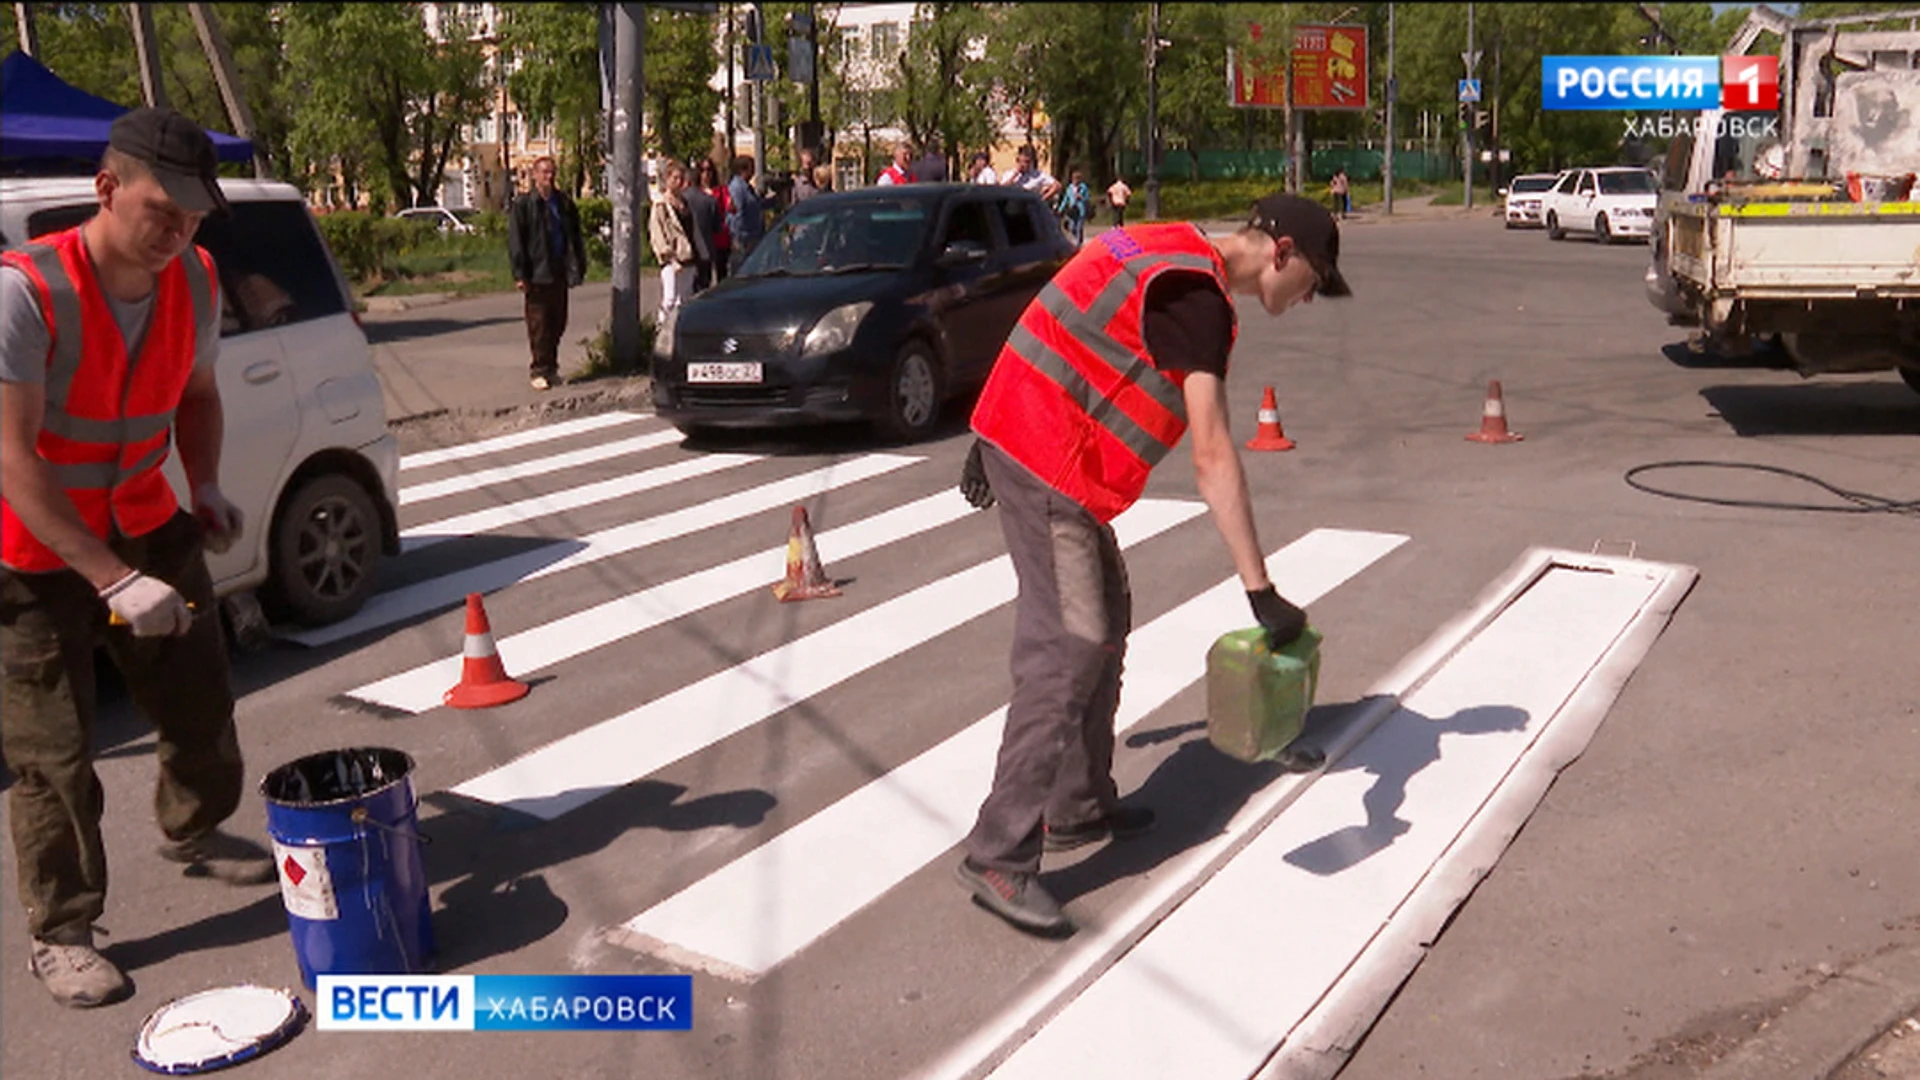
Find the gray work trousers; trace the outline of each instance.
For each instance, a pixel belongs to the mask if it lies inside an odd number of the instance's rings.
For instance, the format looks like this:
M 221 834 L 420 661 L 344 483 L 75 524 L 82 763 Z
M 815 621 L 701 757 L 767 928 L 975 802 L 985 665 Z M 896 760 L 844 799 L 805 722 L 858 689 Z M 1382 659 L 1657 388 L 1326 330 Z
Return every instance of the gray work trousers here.
M 998 504 L 1009 553 L 1019 582 L 1011 665 L 1014 686 L 992 786 L 964 846 L 974 862 L 1006 872 L 1036 872 L 1041 859 L 1043 822 L 1072 827 L 1110 812 L 1118 798 L 1111 771 L 1125 641 L 1131 626 L 1131 597 L 1124 563 L 1113 530 L 992 445 L 983 445 L 982 462 Z

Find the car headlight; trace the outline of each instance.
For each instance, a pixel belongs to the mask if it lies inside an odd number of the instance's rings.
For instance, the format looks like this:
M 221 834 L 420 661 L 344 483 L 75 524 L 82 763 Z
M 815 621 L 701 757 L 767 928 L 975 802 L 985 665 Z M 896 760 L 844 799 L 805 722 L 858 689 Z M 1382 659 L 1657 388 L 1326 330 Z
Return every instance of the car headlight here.
M 839 351 L 850 345 L 860 324 L 873 306 L 873 301 L 859 301 L 837 307 L 816 321 L 804 340 L 802 356 L 806 357 Z

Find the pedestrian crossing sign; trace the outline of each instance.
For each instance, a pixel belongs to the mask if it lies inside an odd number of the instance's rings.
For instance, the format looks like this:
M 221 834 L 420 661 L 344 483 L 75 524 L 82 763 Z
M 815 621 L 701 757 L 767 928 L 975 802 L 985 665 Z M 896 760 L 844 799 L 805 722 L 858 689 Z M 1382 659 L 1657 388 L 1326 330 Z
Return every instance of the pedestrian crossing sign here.
M 1477 103 L 1481 101 L 1481 81 L 1477 79 L 1460 79 L 1458 83 L 1458 103 Z
M 759 44 L 747 46 L 747 78 L 751 80 L 768 81 L 776 78 L 773 47 L 769 45 Z

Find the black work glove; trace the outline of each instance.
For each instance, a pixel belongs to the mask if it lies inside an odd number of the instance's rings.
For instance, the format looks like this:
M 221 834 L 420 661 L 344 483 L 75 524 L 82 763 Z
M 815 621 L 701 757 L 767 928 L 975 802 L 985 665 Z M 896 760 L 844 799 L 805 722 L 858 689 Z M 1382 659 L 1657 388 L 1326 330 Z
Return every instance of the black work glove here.
M 1306 612 L 1280 596 L 1271 584 L 1264 589 L 1247 591 L 1247 596 L 1254 615 L 1259 625 L 1267 631 L 1270 650 L 1278 651 L 1293 643 L 1305 629 L 1307 624 Z
M 987 509 L 992 507 L 996 501 L 982 464 L 982 443 L 976 439 L 963 466 L 959 489 L 970 505 L 977 509 Z

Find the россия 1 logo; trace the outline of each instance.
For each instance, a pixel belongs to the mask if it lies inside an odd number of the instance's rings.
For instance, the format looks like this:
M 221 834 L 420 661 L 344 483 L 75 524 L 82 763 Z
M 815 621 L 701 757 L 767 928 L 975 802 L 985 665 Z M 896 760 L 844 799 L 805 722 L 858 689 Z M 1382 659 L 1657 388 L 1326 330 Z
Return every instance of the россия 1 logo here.
M 1719 108 L 1731 111 L 1775 110 L 1779 104 L 1777 56 L 1550 56 L 1542 58 L 1542 104 L 1548 110 L 1695 110 Z

